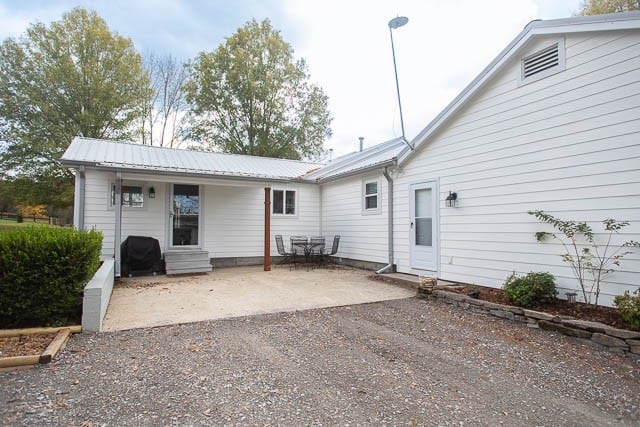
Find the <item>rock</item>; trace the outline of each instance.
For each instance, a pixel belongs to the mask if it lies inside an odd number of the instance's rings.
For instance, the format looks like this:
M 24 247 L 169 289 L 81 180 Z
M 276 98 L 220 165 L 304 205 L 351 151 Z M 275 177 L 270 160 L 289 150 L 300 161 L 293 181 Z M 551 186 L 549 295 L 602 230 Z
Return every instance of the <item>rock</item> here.
M 557 323 L 544 320 L 539 320 L 538 324 L 542 329 L 559 332 L 565 335 L 571 336 L 579 338 L 585 338 L 587 339 L 592 338 L 592 332 L 586 331 L 580 329 L 576 329 Z
M 487 308 L 491 310 L 499 310 L 508 311 L 514 314 L 517 314 L 522 315 L 523 313 L 523 309 L 518 307 L 509 306 L 509 305 L 498 304 L 490 302 L 485 301 L 483 305 Z
M 628 346 L 624 340 L 600 333 L 593 333 L 591 339 L 595 342 L 605 346 L 610 347 L 627 348 Z
M 514 317 L 515 316 L 512 312 L 503 310 L 489 310 L 490 314 L 494 316 L 511 320 L 515 320 Z
M 452 293 L 448 292 L 445 298 L 447 298 L 454 301 L 465 302 L 467 302 L 470 298 L 464 294 Z
M 606 327 L 605 333 L 608 335 L 623 339 L 640 339 L 640 332 L 633 331 L 621 329 L 611 328 L 613 327 Z
M 546 313 L 532 310 L 523 309 L 523 312 L 524 316 L 535 319 L 539 320 L 543 320 L 551 322 L 552 320 L 553 322 L 556 317 L 556 316 Z
M 601 323 L 574 319 L 568 320 L 562 320 L 561 323 L 568 326 L 594 332 L 606 333 L 606 331 L 609 327 Z

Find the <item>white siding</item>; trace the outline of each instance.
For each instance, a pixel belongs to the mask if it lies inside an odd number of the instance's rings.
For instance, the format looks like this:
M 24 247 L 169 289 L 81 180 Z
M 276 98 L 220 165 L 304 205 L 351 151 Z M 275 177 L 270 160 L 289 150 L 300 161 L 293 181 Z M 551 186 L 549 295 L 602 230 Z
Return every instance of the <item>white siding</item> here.
M 165 246 L 165 220 L 164 215 L 166 210 L 165 187 L 163 183 L 144 181 L 132 179 L 125 179 L 123 184 L 139 184 L 143 186 L 144 198 L 144 208 L 122 208 L 122 242 L 130 235 L 148 236 L 158 239 L 163 250 Z M 86 169 L 85 228 L 90 229 L 94 227 L 103 233 L 103 244 L 102 257 L 111 258 L 114 254 L 115 216 L 115 210 L 109 206 L 110 186 L 115 180 L 115 173 Z M 148 190 L 152 185 L 156 192 L 156 196 L 153 200 L 148 197 Z
M 383 175 L 369 175 L 364 177 L 358 176 L 330 182 L 322 185 L 322 233 L 330 239 L 335 235 L 341 235 L 338 256 L 342 257 L 386 264 L 388 260 L 387 183 Z M 363 213 L 363 181 L 378 179 L 379 201 L 380 210 L 375 214 Z
M 264 185 L 260 185 L 243 187 L 217 186 L 206 186 L 205 203 L 205 230 L 204 249 L 209 251 L 211 258 L 230 257 L 247 257 L 262 256 L 264 252 Z M 296 190 L 297 204 L 297 214 L 293 216 L 271 216 L 271 252 L 273 256 L 278 255 L 273 235 L 282 234 L 286 245 L 291 235 L 319 235 L 319 206 L 318 189 L 316 185 L 296 184 L 285 185 L 273 184 L 273 188 Z
M 607 217 L 631 222 L 615 241 L 640 240 L 640 42 L 640 35 L 637 31 L 570 35 L 566 39 L 566 70 L 523 86 L 518 83 L 520 57 L 516 57 L 439 130 L 398 173 L 395 190 L 395 255 L 399 271 L 418 273 L 409 266 L 408 190 L 410 184 L 438 178 L 440 191 L 440 261 L 439 278 L 498 287 L 511 272 L 548 271 L 556 275 L 560 287 L 573 290 L 578 286 L 568 266 L 561 261 L 562 246 L 556 242 L 536 243 L 534 232 L 549 229 L 527 214 L 528 210 L 542 209 L 562 218 L 588 221 L 597 230 L 601 230 L 601 221 Z M 640 283 L 640 252 L 636 251 L 622 262 L 621 271 L 609 276 L 603 290 L 602 303 L 610 304 L 613 296 L 626 289 L 635 290 Z M 447 208 L 443 200 L 450 190 L 458 192 L 459 204 L 458 208 Z M 545 46 L 553 39 L 539 40 L 527 47 L 522 57 Z

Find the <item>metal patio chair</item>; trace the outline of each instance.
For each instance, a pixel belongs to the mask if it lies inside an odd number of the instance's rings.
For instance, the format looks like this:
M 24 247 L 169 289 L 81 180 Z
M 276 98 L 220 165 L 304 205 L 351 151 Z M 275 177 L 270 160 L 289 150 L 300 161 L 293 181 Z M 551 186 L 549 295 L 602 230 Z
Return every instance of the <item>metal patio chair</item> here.
M 324 263 L 325 247 L 325 237 L 321 236 L 311 237 L 310 242 L 311 255 L 316 262 L 320 265 Z
M 287 252 L 284 245 L 282 235 L 275 235 L 276 244 L 278 253 L 281 256 L 283 256 L 283 259 L 277 264 L 284 264 L 289 263 L 290 265 L 293 261 L 294 256 L 293 252 Z
M 326 254 L 327 259 L 330 260 L 329 256 L 330 257 L 336 254 L 338 251 L 340 239 L 340 235 L 335 235 L 334 238 L 331 250 L 330 252 Z
M 307 250 L 308 246 L 308 241 L 307 237 L 303 236 L 291 236 L 290 241 L 291 239 L 291 251 L 293 255 L 293 263 L 297 268 L 297 264 L 302 260 L 306 260 L 308 256 Z

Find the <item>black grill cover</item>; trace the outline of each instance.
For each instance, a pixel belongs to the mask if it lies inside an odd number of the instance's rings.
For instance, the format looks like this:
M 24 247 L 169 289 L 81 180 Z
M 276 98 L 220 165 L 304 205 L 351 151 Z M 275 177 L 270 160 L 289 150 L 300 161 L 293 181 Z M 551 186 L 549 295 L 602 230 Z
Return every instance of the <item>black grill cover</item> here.
M 121 245 L 121 257 L 122 275 L 131 275 L 134 273 L 155 273 L 161 271 L 161 252 L 158 240 L 151 237 L 137 236 L 129 236 Z

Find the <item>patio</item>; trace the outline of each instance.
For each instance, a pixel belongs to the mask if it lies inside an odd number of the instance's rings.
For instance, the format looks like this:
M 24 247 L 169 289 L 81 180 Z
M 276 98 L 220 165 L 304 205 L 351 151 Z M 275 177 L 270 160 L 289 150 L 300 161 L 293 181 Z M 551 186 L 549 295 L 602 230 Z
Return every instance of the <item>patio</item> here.
M 375 302 L 412 297 L 416 291 L 395 285 L 369 280 L 370 272 L 346 268 L 298 269 L 291 272 L 288 267 L 278 267 L 268 272 L 263 271 L 261 266 L 216 269 L 210 273 L 194 276 L 147 276 L 121 279 L 115 286 L 103 325 L 104 331 L 112 331 L 195 322 L 260 314 L 295 311 Z

